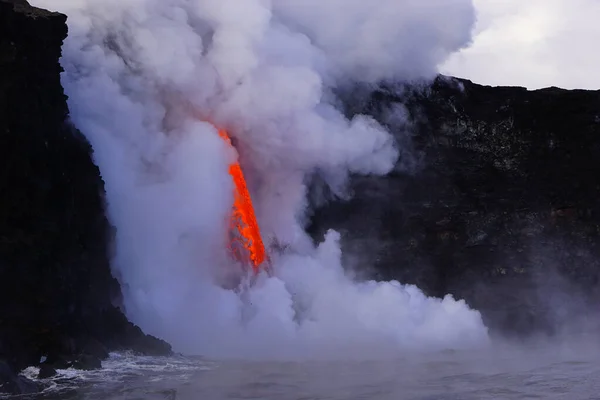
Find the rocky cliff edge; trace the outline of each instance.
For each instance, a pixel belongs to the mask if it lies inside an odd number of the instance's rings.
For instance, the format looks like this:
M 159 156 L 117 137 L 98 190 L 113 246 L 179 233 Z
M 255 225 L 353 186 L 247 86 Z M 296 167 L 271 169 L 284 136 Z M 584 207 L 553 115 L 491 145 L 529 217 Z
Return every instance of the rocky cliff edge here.
M 16 376 L 16 372 L 27 366 L 43 365 L 45 372 L 60 367 L 96 368 L 111 350 L 125 349 L 154 354 L 168 354 L 171 348 L 168 344 L 147 335 L 128 321 L 119 309 L 114 306 L 120 295 L 119 285 L 111 275 L 108 257 L 111 229 L 104 213 L 104 187 L 98 169 L 92 161 L 92 149 L 81 133 L 68 123 L 68 110 L 60 79 L 61 68 L 59 64 L 62 42 L 67 35 L 66 16 L 29 6 L 26 1 L 0 0 L 0 159 L 3 165 L 0 171 L 0 191 L 2 198 L 0 208 L 0 392 L 25 392 L 38 390 L 36 385 Z

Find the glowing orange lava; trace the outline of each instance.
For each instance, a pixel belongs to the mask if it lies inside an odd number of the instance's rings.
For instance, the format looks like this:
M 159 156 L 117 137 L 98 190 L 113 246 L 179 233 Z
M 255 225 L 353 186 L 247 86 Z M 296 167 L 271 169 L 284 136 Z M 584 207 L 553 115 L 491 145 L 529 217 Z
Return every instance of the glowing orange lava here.
M 250 261 L 255 272 L 258 272 L 260 267 L 267 258 L 266 251 L 261 237 L 252 202 L 241 167 L 237 161 L 230 165 L 229 172 L 233 179 L 235 188 L 234 197 L 234 207 L 231 222 L 232 226 L 231 249 L 236 258 L 243 263 Z M 230 139 L 226 131 L 219 129 L 218 133 L 229 145 L 233 147 Z

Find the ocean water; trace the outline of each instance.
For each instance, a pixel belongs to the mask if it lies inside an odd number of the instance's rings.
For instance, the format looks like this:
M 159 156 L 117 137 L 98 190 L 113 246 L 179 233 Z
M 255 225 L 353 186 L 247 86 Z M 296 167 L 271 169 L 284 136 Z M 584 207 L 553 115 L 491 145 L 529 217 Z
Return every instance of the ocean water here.
M 255 360 L 211 360 L 200 357 L 141 357 L 128 354 L 113 354 L 103 362 L 103 370 L 91 371 L 60 370 L 58 376 L 45 381 L 49 386 L 41 395 L 13 397 L 21 399 L 135 400 L 242 399 L 305 400 L 372 399 L 448 400 L 453 399 L 600 399 L 600 356 L 595 342 L 574 341 L 569 345 L 561 344 L 549 345 L 495 346 L 483 351 L 452 351 L 423 355 L 393 355 L 371 359 L 333 359 L 293 361 Z M 29 368 L 24 374 L 34 377 L 37 372 L 37 368 Z

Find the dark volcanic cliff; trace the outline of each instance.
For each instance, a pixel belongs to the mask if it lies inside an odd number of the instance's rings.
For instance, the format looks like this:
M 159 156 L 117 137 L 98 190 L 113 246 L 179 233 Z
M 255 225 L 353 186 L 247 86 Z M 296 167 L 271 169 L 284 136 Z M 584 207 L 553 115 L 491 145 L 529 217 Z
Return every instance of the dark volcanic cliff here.
M 163 353 L 171 351 L 167 344 L 147 336 L 129 322 L 112 303 L 120 294 L 119 285 L 110 272 L 108 254 L 110 227 L 104 214 L 103 183 L 97 168 L 93 163 L 91 147 L 80 133 L 67 123 L 68 110 L 60 81 L 61 68 L 59 64 L 62 41 L 67 36 L 66 16 L 31 7 L 24 1 L 0 0 L 0 158 L 3 164 L 0 174 L 0 191 L 2 198 L 0 209 L 0 392 L 32 389 L 8 373 L 30 365 L 37 365 L 43 355 L 47 357 L 46 365 L 72 363 L 85 367 L 98 364 L 98 359 L 107 355 L 106 351 L 123 348 Z
M 574 316 L 589 317 L 589 305 L 598 300 L 598 281 L 600 273 L 600 247 L 598 241 L 600 223 L 600 91 L 566 90 L 555 88 L 532 91 L 517 87 L 489 87 L 458 79 L 440 77 L 431 85 L 401 86 L 381 89 L 373 93 L 348 95 L 348 114 L 369 113 L 390 126 L 398 141 L 402 156 L 395 171 L 387 177 L 358 177 L 352 181 L 353 198 L 348 202 L 338 201 L 316 210 L 311 229 L 316 238 L 329 227 L 342 230 L 346 249 L 352 254 L 367 252 L 374 268 L 366 273 L 373 277 L 416 284 L 430 294 L 438 296 L 450 293 L 480 310 L 488 326 L 512 333 L 524 333 L 538 330 L 553 333 Z

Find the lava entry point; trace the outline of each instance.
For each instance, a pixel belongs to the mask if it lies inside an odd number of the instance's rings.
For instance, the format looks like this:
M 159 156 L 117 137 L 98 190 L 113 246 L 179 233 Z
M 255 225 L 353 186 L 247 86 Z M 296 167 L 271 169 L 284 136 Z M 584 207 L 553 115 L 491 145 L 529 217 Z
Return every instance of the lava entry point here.
M 258 273 L 262 270 L 270 270 L 270 261 L 268 256 L 261 236 L 252 201 L 243 172 L 238 161 L 230 164 L 229 171 L 234 184 L 234 201 L 232 213 L 230 220 L 230 226 L 229 249 L 234 259 L 246 266 L 251 266 L 254 272 Z M 218 134 L 230 147 L 234 147 L 228 134 L 225 130 L 217 128 Z

